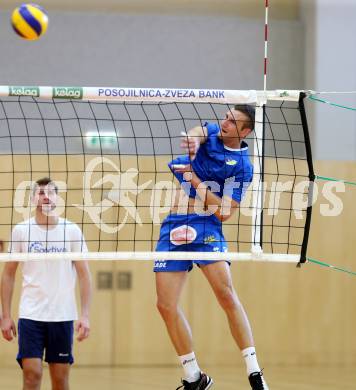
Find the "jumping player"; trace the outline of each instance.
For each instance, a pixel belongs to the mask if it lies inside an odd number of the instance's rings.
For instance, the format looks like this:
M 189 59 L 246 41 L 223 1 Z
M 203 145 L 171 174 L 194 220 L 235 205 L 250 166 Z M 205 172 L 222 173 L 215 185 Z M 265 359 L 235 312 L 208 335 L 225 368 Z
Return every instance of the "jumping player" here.
M 248 146 L 244 140 L 254 129 L 255 115 L 254 107 L 247 105 L 239 105 L 228 111 L 221 124 L 207 123 L 203 126 L 195 127 L 181 137 L 181 146 L 188 154 L 180 156 L 169 163 L 170 168 L 180 183 L 181 189 L 177 194 L 171 212 L 162 224 L 156 251 L 167 251 L 227 252 L 228 248 L 222 230 L 222 222 L 228 219 L 239 206 L 245 191 L 253 178 L 253 168 L 249 158 Z M 190 327 L 179 305 L 179 300 L 189 272 L 193 267 L 194 263 L 198 265 L 210 284 L 220 304 L 227 316 L 232 335 L 246 362 L 248 379 L 253 390 L 269 390 L 258 363 L 251 328 L 245 311 L 233 287 L 229 263 L 224 261 L 192 261 L 188 259 L 177 261 L 156 261 L 154 269 L 156 275 L 157 307 L 165 323 L 171 340 L 178 355 L 184 371 L 184 378 L 180 387 L 186 390 L 202 390 L 210 388 L 213 383 L 213 379 L 201 371 L 194 354 Z

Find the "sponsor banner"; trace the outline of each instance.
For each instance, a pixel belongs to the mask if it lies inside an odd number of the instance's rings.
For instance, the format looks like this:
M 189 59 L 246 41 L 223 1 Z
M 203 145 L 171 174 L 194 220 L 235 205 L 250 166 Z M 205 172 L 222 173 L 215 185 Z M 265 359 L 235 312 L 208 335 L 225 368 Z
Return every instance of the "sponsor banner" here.
M 138 101 L 145 101 L 194 102 L 239 103 L 256 103 L 257 99 L 256 91 L 242 91 L 207 89 L 182 89 L 160 88 L 104 88 L 85 88 L 85 98 L 95 98 L 107 100 Z
M 283 90 L 267 91 L 245 90 L 194 89 L 150 88 L 97 87 L 47 86 L 0 86 L 0 96 L 33 96 L 45 99 L 59 98 L 64 99 L 99 100 L 118 101 L 142 101 L 159 102 L 163 101 L 168 102 L 199 102 L 214 103 L 237 104 L 264 104 L 268 100 L 283 100 L 298 101 L 301 90 Z

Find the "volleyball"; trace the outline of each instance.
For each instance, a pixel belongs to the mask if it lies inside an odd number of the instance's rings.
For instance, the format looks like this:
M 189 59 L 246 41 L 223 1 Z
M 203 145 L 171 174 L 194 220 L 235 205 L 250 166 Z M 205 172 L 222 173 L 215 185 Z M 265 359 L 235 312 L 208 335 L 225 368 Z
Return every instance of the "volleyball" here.
M 48 17 L 46 11 L 40 6 L 36 4 L 23 4 L 15 9 L 12 14 L 11 20 L 12 26 L 14 30 L 21 38 L 29 40 L 36 40 L 46 32 L 48 24 Z

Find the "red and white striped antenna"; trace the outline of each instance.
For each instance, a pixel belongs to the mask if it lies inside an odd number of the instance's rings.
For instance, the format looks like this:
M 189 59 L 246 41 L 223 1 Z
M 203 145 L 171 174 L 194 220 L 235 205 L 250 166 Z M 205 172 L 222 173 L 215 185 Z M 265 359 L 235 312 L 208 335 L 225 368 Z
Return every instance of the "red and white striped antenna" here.
M 265 0 L 265 35 L 264 54 L 264 90 L 266 93 L 267 85 L 267 72 L 268 52 L 268 16 L 269 4 L 269 0 Z

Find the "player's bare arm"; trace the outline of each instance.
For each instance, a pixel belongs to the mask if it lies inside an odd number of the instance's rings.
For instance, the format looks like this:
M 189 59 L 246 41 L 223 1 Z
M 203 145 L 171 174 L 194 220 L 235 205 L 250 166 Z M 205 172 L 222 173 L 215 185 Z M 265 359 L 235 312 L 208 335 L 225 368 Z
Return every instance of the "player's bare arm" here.
M 191 185 L 195 188 L 199 198 L 203 200 L 204 206 L 207 210 L 212 210 L 214 214 L 219 220 L 223 222 L 227 220 L 232 216 L 235 211 L 239 206 L 238 202 L 237 202 L 230 197 L 225 195 L 222 198 L 213 193 L 206 184 L 200 180 L 198 176 L 192 170 L 191 177 Z
M 203 202 L 204 208 L 213 211 L 213 213 L 219 220 L 223 222 L 230 218 L 239 206 L 239 203 L 234 200 L 230 197 L 225 195 L 222 197 L 218 196 L 212 192 L 206 184 L 200 180 L 200 179 L 193 170 L 190 164 L 187 165 L 175 166 L 174 171 L 184 173 L 184 177 L 185 181 L 190 182 L 195 189 L 199 197 L 192 201 L 196 202 Z
M 92 285 L 91 276 L 89 268 L 88 262 L 84 261 L 78 261 L 74 263 L 78 278 L 79 285 L 80 291 L 81 313 L 80 317 L 76 325 L 77 339 L 79 342 L 89 337 L 90 329 L 90 323 L 89 319 L 90 307 L 92 295 Z
M 14 287 L 16 271 L 18 266 L 18 262 L 7 262 L 4 267 L 1 280 L 1 297 L 3 317 L 1 323 L 1 329 L 3 337 L 10 342 L 16 335 L 16 327 L 14 322 L 11 316 L 11 306 Z
M 180 145 L 182 149 L 194 159 L 195 156 L 201 144 L 205 143 L 207 139 L 207 135 L 208 133 L 206 127 L 200 126 L 198 126 L 191 129 L 187 132 L 181 132 L 181 143 Z

